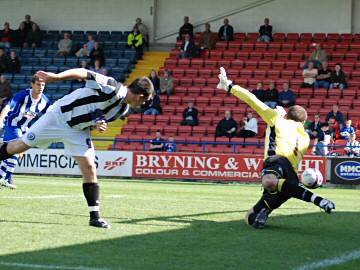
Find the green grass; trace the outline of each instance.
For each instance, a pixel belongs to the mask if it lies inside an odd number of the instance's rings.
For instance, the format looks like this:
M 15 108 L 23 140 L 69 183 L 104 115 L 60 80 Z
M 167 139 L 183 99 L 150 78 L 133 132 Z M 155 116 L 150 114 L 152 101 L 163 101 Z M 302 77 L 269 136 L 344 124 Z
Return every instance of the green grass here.
M 152 269 L 161 270 L 256 269 L 293 269 L 304 264 L 338 256 L 360 249 L 360 215 L 359 190 L 337 189 L 318 189 L 318 193 L 337 202 L 337 211 L 331 215 L 320 212 L 316 206 L 293 199 L 272 214 L 266 229 L 256 230 L 246 225 L 243 219 L 245 213 L 257 200 L 261 193 L 260 185 L 182 183 L 178 182 L 157 182 L 101 180 L 101 207 L 103 216 L 113 225 L 111 230 L 93 228 L 88 226 L 87 206 L 82 196 L 80 179 L 53 177 L 19 176 L 15 179 L 18 186 L 16 191 L 0 190 L 0 269 L 39 269 L 30 265 L 52 265 L 40 269 L 77 269 L 96 268 L 129 270 Z M 360 260 L 355 260 L 328 269 L 359 269 Z M 21 267 L 13 265 L 4 265 L 8 263 L 25 264 Z

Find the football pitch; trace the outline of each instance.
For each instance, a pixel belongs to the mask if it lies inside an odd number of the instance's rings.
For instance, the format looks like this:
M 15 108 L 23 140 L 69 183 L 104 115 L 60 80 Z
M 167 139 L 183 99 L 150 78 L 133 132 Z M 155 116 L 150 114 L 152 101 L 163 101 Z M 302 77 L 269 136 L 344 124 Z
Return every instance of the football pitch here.
M 318 194 L 335 201 L 337 208 L 331 216 L 322 212 L 315 206 L 293 199 L 272 214 L 268 221 L 268 227 L 263 230 L 255 230 L 244 223 L 244 214 L 258 199 L 262 191 L 260 185 L 187 183 L 183 182 L 139 181 L 132 180 L 122 181 L 101 179 L 101 206 L 102 214 L 112 225 L 111 230 L 99 229 L 88 226 L 87 206 L 82 195 L 81 179 L 53 177 L 17 176 L 15 181 L 18 186 L 16 191 L 0 189 L 0 269 L 53 269 L 76 270 L 166 270 L 195 270 L 292 269 L 296 270 L 323 269 L 360 269 L 360 190 L 338 189 L 325 188 L 316 190 Z

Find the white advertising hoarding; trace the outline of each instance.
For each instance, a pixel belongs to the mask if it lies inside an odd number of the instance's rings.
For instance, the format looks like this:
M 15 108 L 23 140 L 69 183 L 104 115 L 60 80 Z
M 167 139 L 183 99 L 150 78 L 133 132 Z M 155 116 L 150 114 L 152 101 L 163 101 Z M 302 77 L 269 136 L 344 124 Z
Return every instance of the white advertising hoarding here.
M 40 149 L 31 149 L 25 153 L 23 157 L 19 162 L 19 165 L 14 172 L 21 173 L 44 174 L 77 175 L 81 175 L 79 168 L 75 160 L 65 154 L 64 150 L 60 149 L 48 149 L 44 150 Z M 97 166 L 97 174 L 100 176 L 113 176 L 128 177 L 132 176 L 132 171 L 133 153 L 131 152 L 115 151 L 96 151 L 96 157 L 95 161 Z

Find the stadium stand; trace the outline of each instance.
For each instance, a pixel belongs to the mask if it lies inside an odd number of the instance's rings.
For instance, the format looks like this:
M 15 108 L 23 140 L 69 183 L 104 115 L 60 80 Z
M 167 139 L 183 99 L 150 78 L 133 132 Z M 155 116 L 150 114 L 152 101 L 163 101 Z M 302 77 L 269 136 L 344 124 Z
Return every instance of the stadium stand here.
M 14 93 L 21 89 L 28 87 L 28 83 L 33 73 L 39 70 L 44 70 L 54 72 L 59 72 L 70 68 L 79 67 L 82 59 L 74 56 L 62 57 L 57 57 L 56 54 L 58 50 L 57 47 L 58 40 L 62 38 L 62 32 L 71 32 L 74 43 L 73 47 L 75 47 L 86 39 L 86 34 L 91 33 L 95 35 L 95 39 L 101 43 L 104 49 L 106 58 L 106 65 L 110 76 L 114 77 L 120 81 L 124 81 L 133 68 L 136 62 L 135 57 L 135 51 L 126 48 L 126 42 L 127 32 L 117 31 L 110 32 L 106 31 L 68 31 L 49 30 L 43 32 L 44 39 L 41 48 L 31 49 L 12 48 L 11 50 L 15 50 L 21 61 L 22 65 L 20 73 L 16 74 L 6 73 L 5 75 L 11 83 L 12 89 Z M 46 90 L 49 97 L 54 101 L 64 95 L 80 86 L 79 82 L 63 82 L 56 84 L 48 85 Z
M 165 137 L 172 136 L 179 142 L 179 151 L 236 152 L 260 153 L 264 149 L 259 149 L 254 140 L 259 143 L 263 143 L 265 124 L 258 116 L 259 124 L 259 132 L 256 138 L 246 139 L 247 145 L 235 145 L 243 139 L 232 138 L 233 145 L 219 144 L 211 144 L 214 140 L 215 125 L 221 118 L 225 110 L 231 109 L 236 120 L 240 121 L 246 112 L 250 110 L 244 103 L 216 89 L 218 71 L 220 66 L 226 67 L 230 78 L 239 84 L 250 89 L 254 89 L 258 82 L 263 82 L 267 88 L 269 81 L 274 81 L 279 89 L 284 82 L 289 82 L 292 90 L 297 94 L 297 104 L 304 106 L 308 111 L 310 120 L 318 112 L 323 120 L 334 103 L 339 105 L 346 118 L 352 119 L 355 127 L 359 127 L 360 114 L 356 110 L 358 103 L 356 99 L 360 94 L 360 80 L 358 59 L 360 51 L 360 39 L 358 35 L 329 33 L 275 33 L 273 43 L 256 42 L 257 33 L 235 33 L 233 42 L 216 42 L 217 50 L 206 51 L 201 58 L 185 59 L 176 59 L 182 41 L 176 41 L 176 47 L 170 53 L 170 57 L 165 61 L 164 66 L 160 71 L 160 75 L 165 68 L 173 72 L 175 88 L 175 96 L 162 97 L 163 115 L 156 116 L 132 115 L 111 148 L 125 150 L 145 150 L 143 143 L 131 144 L 124 144 L 119 140 L 133 139 L 135 134 L 138 141 L 151 139 L 154 128 L 161 130 Z M 336 89 L 311 89 L 299 88 L 303 80 L 302 74 L 303 64 L 311 53 L 312 42 L 319 42 L 329 55 L 329 64 L 330 70 L 334 68 L 335 63 L 340 62 L 348 78 L 348 88 L 343 91 Z M 192 128 L 180 126 L 181 114 L 188 101 L 193 101 L 199 112 L 200 125 Z M 200 33 L 196 33 L 195 38 L 198 43 Z M 197 142 L 209 142 L 198 146 Z M 343 147 L 343 141 L 336 142 Z

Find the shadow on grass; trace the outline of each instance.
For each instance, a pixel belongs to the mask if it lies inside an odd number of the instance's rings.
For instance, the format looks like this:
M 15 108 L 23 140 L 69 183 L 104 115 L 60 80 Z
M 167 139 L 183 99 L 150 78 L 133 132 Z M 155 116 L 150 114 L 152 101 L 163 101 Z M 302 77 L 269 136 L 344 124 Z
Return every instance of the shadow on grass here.
M 201 215 L 211 215 L 219 212 L 182 216 L 170 216 L 112 222 L 114 226 L 120 226 L 125 223 L 132 225 L 140 222 L 159 221 L 177 222 L 184 220 L 189 223 L 185 228 L 109 239 L 82 244 L 14 254 L 0 257 L 0 262 L 12 262 L 34 264 L 79 266 L 129 270 L 153 270 L 188 270 L 257 269 L 291 269 L 296 266 L 326 258 L 340 255 L 348 251 L 359 249 L 360 237 L 359 231 L 360 221 L 360 214 L 356 212 L 337 212 L 331 215 L 319 212 L 315 213 L 286 216 L 275 216 L 270 218 L 266 230 L 256 230 L 246 225 L 243 220 L 223 222 L 217 222 L 206 220 L 201 220 Z M 17 269 L 12 267 L 0 266 L 0 269 Z

